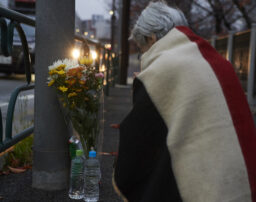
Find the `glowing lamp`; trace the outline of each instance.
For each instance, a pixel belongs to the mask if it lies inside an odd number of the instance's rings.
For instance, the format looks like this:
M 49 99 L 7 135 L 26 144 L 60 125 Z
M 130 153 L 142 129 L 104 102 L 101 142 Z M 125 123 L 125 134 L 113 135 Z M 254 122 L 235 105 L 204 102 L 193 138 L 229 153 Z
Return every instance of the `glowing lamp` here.
M 80 56 L 80 50 L 76 48 L 75 47 L 72 51 L 72 56 L 74 59 L 78 59 Z

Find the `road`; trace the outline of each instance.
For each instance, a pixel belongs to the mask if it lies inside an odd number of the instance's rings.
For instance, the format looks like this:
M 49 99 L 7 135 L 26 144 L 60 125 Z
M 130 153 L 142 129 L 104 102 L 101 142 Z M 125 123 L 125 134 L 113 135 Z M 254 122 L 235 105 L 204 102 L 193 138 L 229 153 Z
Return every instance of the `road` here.
M 20 132 L 29 126 L 33 125 L 34 119 L 34 90 L 30 90 L 22 92 L 21 92 L 16 102 L 14 114 L 13 127 L 13 135 L 14 135 Z M 8 105 L 11 94 L 16 88 L 25 84 L 26 84 L 26 80 L 24 75 L 15 75 L 7 76 L 4 74 L 0 74 L 0 108 L 2 112 L 4 130 L 6 129 L 5 128 L 7 112 Z M 5 130 L 4 133 L 5 135 Z

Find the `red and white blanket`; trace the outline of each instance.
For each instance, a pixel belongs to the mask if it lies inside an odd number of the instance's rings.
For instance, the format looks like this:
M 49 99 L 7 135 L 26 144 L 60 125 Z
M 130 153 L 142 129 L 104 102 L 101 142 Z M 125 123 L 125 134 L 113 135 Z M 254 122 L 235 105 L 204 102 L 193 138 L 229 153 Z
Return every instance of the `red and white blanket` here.
M 223 58 L 205 41 L 196 35 L 188 27 L 175 27 L 167 35 L 155 43 L 142 57 L 142 71 L 134 81 L 133 107 L 131 111 L 121 124 L 120 131 L 120 137 L 119 154 L 114 175 L 114 183 L 125 198 L 132 202 L 177 202 L 181 201 L 188 202 L 256 202 L 256 131 L 246 98 L 231 64 Z

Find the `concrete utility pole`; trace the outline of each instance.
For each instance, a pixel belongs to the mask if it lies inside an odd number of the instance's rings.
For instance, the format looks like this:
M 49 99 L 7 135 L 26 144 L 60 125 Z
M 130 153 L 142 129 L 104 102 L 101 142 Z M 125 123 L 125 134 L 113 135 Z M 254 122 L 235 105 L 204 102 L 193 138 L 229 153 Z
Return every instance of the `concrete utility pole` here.
M 36 77 L 35 98 L 35 132 L 33 164 L 33 178 L 32 187 L 47 190 L 60 190 L 66 188 L 68 183 L 69 169 L 70 161 L 68 151 L 68 131 L 58 103 L 55 90 L 48 87 L 46 83 L 48 74 L 48 66 L 52 64 L 55 60 L 70 57 L 70 52 L 73 44 L 74 38 L 75 8 L 75 0 L 36 0 L 36 46 L 35 73 Z
M 115 51 L 115 29 L 116 15 L 115 16 L 116 9 L 115 4 L 115 0 L 112 0 L 112 9 L 113 13 L 111 17 L 111 49 L 114 53 Z
M 129 62 L 129 44 L 128 40 L 129 36 L 129 29 L 130 11 L 130 0 L 123 0 L 122 14 L 122 18 L 121 37 L 122 37 L 121 42 L 121 50 L 120 73 L 120 84 L 126 85 L 127 81 L 127 74 Z

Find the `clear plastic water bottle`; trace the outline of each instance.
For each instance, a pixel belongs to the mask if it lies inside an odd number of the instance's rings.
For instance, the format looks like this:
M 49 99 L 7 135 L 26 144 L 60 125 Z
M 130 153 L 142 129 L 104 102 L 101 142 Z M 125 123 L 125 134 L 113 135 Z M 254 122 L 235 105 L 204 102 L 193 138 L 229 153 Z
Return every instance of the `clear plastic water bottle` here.
M 97 158 L 96 157 L 96 151 L 93 151 L 93 150 L 89 152 L 89 160 L 88 158 L 85 162 L 85 187 L 84 185 L 85 190 L 84 201 L 89 202 L 97 202 L 99 199 L 99 182 L 101 175 L 99 162 Z
M 69 150 L 71 159 L 75 158 L 76 154 L 76 150 L 83 150 L 82 145 L 79 139 L 74 135 L 69 139 Z
M 69 197 L 72 199 L 82 199 L 84 196 L 84 164 L 83 151 L 81 150 L 76 150 L 76 156 L 71 162 L 71 167 L 70 180 Z

